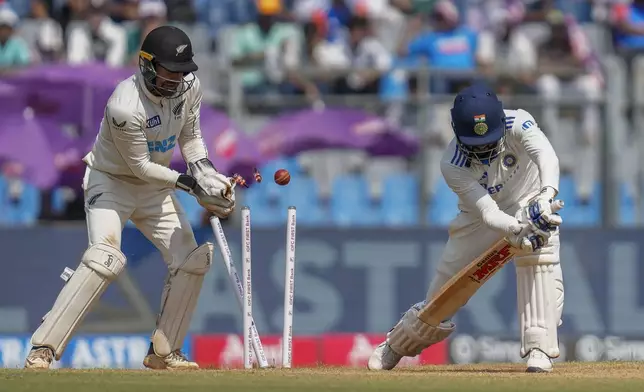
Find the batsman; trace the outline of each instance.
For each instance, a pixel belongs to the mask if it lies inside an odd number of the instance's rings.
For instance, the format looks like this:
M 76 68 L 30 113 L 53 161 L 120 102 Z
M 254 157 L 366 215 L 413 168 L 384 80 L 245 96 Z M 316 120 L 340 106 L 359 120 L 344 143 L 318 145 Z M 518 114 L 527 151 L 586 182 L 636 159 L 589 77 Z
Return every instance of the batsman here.
M 229 217 L 235 206 L 234 183 L 216 170 L 209 159 L 200 131 L 200 110 L 202 95 L 199 79 L 193 74 L 198 68 L 193 59 L 192 45 L 187 35 L 177 27 L 161 26 L 147 35 L 141 47 L 138 72 L 118 85 L 108 101 L 93 149 L 83 158 L 87 166 L 83 182 L 89 243 L 76 270 L 58 295 L 53 306 L 31 338 L 32 347 L 26 359 L 25 368 L 49 369 L 54 359 L 59 360 L 72 336 L 106 289 L 126 267 L 126 257 L 120 249 L 122 230 L 129 219 L 161 252 L 169 270 L 162 294 L 160 310 L 144 365 L 153 369 L 182 369 L 199 368 L 196 363 L 188 360 L 181 350 L 205 275 L 211 266 L 213 247 L 211 243 L 197 244 L 189 222 L 175 195 L 176 188 L 188 192 L 195 197 L 204 208 L 221 218 Z M 177 145 L 189 169 L 186 175 L 169 168 L 173 152 Z
M 494 92 L 481 83 L 463 89 L 455 98 L 451 112 L 452 125 L 455 135 L 441 159 L 441 171 L 448 185 L 459 197 L 459 213 L 449 226 L 449 238 L 424 301 L 413 305 L 387 335 L 387 339 L 375 349 L 368 362 L 368 368 L 372 370 L 391 370 L 406 356 L 417 356 L 426 348 L 447 338 L 456 329 L 449 311 L 430 325 L 422 320 L 436 295 L 455 282 L 461 271 L 504 239 L 513 253 L 517 279 L 517 297 L 521 342 L 521 356 L 527 359 L 527 372 L 552 372 L 552 359 L 559 356 L 557 329 L 561 322 L 563 303 L 563 280 L 559 256 L 559 227 L 563 220 L 553 209 L 563 204 L 553 200 L 557 195 L 560 175 L 558 158 L 552 146 L 531 115 L 523 110 L 504 110 L 503 105 Z M 467 302 L 468 297 L 457 305 Z

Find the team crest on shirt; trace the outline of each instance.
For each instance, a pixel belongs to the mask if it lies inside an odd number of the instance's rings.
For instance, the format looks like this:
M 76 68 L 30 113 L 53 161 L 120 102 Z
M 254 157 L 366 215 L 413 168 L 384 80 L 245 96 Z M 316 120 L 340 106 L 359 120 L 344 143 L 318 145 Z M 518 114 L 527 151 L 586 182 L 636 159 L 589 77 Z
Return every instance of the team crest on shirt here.
M 474 128 L 474 132 L 478 135 L 483 135 L 488 132 L 488 127 L 486 123 L 486 118 L 485 114 L 481 114 L 479 115 L 475 115 L 474 118 L 475 123 Z
M 185 103 L 185 99 L 173 107 L 172 112 L 174 116 L 175 119 L 180 119 L 182 116 L 182 111 Z
M 515 155 L 511 154 L 507 154 L 503 157 L 502 162 L 503 166 L 507 168 L 511 168 L 515 166 L 517 162 L 517 159 Z

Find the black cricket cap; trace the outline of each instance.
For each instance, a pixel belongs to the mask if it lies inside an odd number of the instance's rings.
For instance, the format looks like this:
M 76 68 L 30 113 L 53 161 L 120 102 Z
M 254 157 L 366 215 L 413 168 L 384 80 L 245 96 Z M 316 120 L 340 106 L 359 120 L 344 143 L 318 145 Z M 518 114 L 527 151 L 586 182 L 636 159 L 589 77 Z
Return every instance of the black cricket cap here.
M 178 28 L 173 26 L 161 26 L 151 31 L 146 37 L 141 47 L 141 56 L 156 63 L 171 72 L 175 72 L 188 73 L 197 71 L 198 67 L 193 60 L 194 53 L 193 53 L 191 41 L 185 32 Z

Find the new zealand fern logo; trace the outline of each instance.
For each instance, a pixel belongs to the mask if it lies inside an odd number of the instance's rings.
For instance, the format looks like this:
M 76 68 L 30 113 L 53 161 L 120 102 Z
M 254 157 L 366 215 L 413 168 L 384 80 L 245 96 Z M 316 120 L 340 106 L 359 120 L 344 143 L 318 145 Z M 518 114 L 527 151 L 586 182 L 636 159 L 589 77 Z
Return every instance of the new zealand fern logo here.
M 126 121 L 119 123 L 112 117 L 112 121 L 114 126 L 117 128 L 124 128 L 126 124 Z

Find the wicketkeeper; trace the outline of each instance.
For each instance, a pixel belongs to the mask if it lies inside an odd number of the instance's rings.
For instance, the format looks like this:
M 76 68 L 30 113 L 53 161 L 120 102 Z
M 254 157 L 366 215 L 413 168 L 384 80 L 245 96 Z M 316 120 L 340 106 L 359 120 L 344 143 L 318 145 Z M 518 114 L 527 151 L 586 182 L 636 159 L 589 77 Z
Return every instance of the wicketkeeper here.
M 84 159 L 87 165 L 83 183 L 89 242 L 78 267 L 58 296 L 52 308 L 31 338 L 33 346 L 26 359 L 25 368 L 49 368 L 54 359 L 60 359 L 71 337 L 107 287 L 126 268 L 126 256 L 120 251 L 122 230 L 129 219 L 161 252 L 169 271 L 162 294 L 160 311 L 144 366 L 155 369 L 198 368 L 197 364 L 188 360 L 181 350 L 201 288 L 204 276 L 211 267 L 213 246 L 210 242 L 198 246 L 187 218 L 175 195 L 176 188 L 189 192 L 209 211 L 221 218 L 229 217 L 235 206 L 234 182 L 216 170 L 209 159 L 200 128 L 200 109 L 202 94 L 199 79 L 193 74 L 198 68 L 193 59 L 192 45 L 187 35 L 177 27 L 163 26 L 150 32 L 141 46 L 138 72 L 118 85 L 108 101 L 97 138 L 92 150 Z M 168 168 L 175 146 L 179 147 L 189 169 L 189 174 L 182 174 Z

